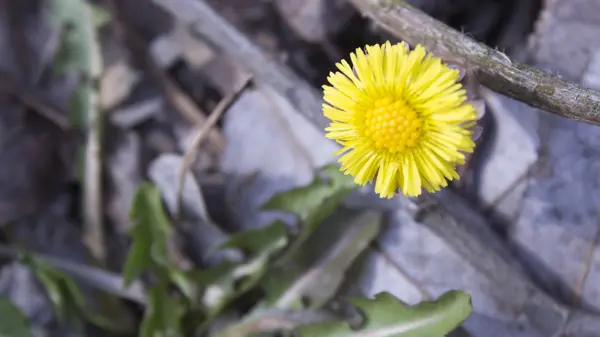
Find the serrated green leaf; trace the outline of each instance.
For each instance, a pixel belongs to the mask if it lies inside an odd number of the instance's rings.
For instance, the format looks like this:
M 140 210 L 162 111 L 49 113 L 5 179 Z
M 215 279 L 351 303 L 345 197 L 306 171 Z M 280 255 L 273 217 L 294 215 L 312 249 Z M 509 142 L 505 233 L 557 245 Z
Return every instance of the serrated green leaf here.
M 44 261 L 29 254 L 24 254 L 21 259 L 20 262 L 31 270 L 43 286 L 55 310 L 56 315 L 59 319 L 68 321 L 79 324 L 85 319 L 85 298 L 79 286 L 66 274 L 56 269 Z
M 173 265 L 168 258 L 167 241 L 172 232 L 170 221 L 164 210 L 159 189 L 151 183 L 143 183 L 138 188 L 133 200 L 130 212 L 130 218 L 133 223 L 130 233 L 133 241 L 123 271 L 124 282 L 127 287 L 145 271 L 153 272 L 162 282 L 170 282 L 177 286 L 190 301 L 195 297 L 195 292 L 186 274 Z
M 363 326 L 355 330 L 351 329 L 347 322 L 330 322 L 303 326 L 295 330 L 299 337 L 368 337 L 372 336 L 385 337 L 443 337 L 456 328 L 470 315 L 472 308 L 470 296 L 463 292 L 457 291 L 449 291 L 433 302 L 422 302 L 414 306 L 407 306 L 388 293 L 379 293 L 374 299 L 358 298 L 350 299 L 349 302 L 362 312 L 365 320 Z
M 150 183 L 143 183 L 138 189 L 133 199 L 130 214 L 130 218 L 133 223 L 130 233 L 133 241 L 124 268 L 124 281 L 126 286 L 130 285 L 133 280 L 141 275 L 144 270 L 154 271 L 169 267 L 168 263 L 167 246 L 166 240 L 171 235 L 171 227 L 170 222 L 163 208 L 160 192 L 155 186 Z
M 185 311 L 185 305 L 175 297 L 168 293 L 166 287 L 158 286 L 150 289 L 148 295 L 148 303 L 140 329 L 140 337 L 183 337 L 181 322 Z
M 296 215 L 303 221 L 316 217 L 315 210 L 321 208 L 326 201 L 339 193 L 344 194 L 349 192 L 356 188 L 352 178 L 343 174 L 337 165 L 327 165 L 321 169 L 321 173 L 326 177 L 317 176 L 309 185 L 299 187 L 277 194 L 267 201 L 262 207 L 263 210 L 277 210 L 290 212 Z M 321 215 L 320 218 L 325 217 Z
M 340 172 L 338 165 L 329 165 L 322 168 L 321 172 L 326 178 L 317 177 L 308 185 L 292 189 L 275 195 L 262 206 L 262 210 L 272 210 L 283 211 L 295 214 L 299 218 L 300 233 L 295 237 L 293 242 L 279 262 L 283 264 L 287 261 L 310 236 L 319 225 L 334 211 L 335 211 L 344 200 L 356 187 L 352 179 Z
M 29 322 L 26 316 L 8 299 L 0 299 L 0 337 L 34 337 L 29 327 Z

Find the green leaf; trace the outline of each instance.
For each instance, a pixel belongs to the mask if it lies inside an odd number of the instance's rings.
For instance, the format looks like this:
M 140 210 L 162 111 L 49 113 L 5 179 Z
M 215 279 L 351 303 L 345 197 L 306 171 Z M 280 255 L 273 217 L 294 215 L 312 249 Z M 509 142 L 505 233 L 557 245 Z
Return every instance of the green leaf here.
M 133 329 L 133 321 L 125 307 L 112 307 L 105 309 L 101 306 L 108 298 L 120 304 L 119 299 L 111 294 L 99 291 L 87 295 L 92 296 L 94 305 L 89 306 L 83 293 L 78 285 L 68 274 L 63 272 L 45 258 L 22 250 L 19 262 L 29 268 L 42 285 L 53 307 L 57 318 L 74 324 L 76 328 L 82 328 L 85 321 L 106 330 L 120 334 L 130 333 Z
M 54 26 L 58 28 L 61 33 L 60 44 L 54 60 L 54 71 L 58 74 L 74 71 L 82 75 L 82 79 L 71 97 L 69 104 L 69 120 L 73 126 L 82 130 L 86 130 L 90 124 L 96 117 L 96 106 L 97 95 L 93 82 L 100 74 L 102 65 L 91 6 L 85 0 L 54 0 L 50 1 L 51 15 Z
M 261 284 L 265 293 L 266 302 L 257 308 L 273 307 L 284 310 L 305 308 L 306 304 L 311 308 L 320 308 L 334 296 L 345 277 L 345 273 L 355 260 L 368 246 L 380 231 L 381 214 L 369 211 L 363 212 L 341 209 L 328 218 L 326 226 L 320 226 L 298 251 L 291 263 L 281 266 L 270 271 Z
M 323 178 L 317 176 L 309 185 L 292 189 L 275 195 L 262 206 L 262 210 L 270 210 L 283 211 L 295 214 L 299 220 L 300 232 L 286 252 L 279 263 L 285 263 L 310 236 L 319 225 L 334 211 L 335 211 L 344 200 L 356 187 L 352 179 L 339 171 L 339 166 L 335 165 L 329 165 L 322 168 L 321 173 L 326 176 Z
M 54 307 L 56 315 L 59 319 L 69 321 L 73 323 L 81 323 L 85 318 L 85 298 L 79 286 L 66 274 L 56 269 L 44 261 L 32 255 L 24 253 L 20 261 L 23 265 L 28 266 L 44 287 L 48 296 Z
M 123 271 L 124 282 L 127 287 L 145 271 L 153 272 L 165 285 L 169 282 L 177 286 L 190 302 L 195 298 L 195 291 L 186 274 L 175 266 L 169 259 L 167 242 L 172 232 L 170 220 L 164 210 L 159 189 L 151 183 L 143 183 L 138 188 L 133 200 L 130 212 L 130 218 L 133 223 L 130 233 L 133 241 Z
M 187 275 L 184 271 L 174 267 L 169 267 L 168 272 L 169 278 L 172 283 L 177 286 L 182 293 L 189 301 L 193 301 L 196 297 L 196 290 Z
M 332 322 L 306 325 L 296 329 L 298 336 L 303 337 L 366 337 L 370 336 L 387 337 L 443 337 L 456 328 L 470 315 L 472 308 L 470 296 L 463 292 L 457 291 L 450 291 L 442 295 L 436 302 L 422 302 L 414 306 L 407 306 L 388 293 L 379 293 L 374 299 L 358 298 L 348 300 L 362 312 L 365 320 L 362 327 L 354 330 L 345 322 Z
M 223 282 L 223 280 L 227 279 L 231 277 L 231 272 L 239 265 L 235 263 L 230 261 L 225 261 L 217 265 L 206 269 L 196 269 L 188 271 L 187 274 L 189 279 L 193 280 L 194 283 L 203 289 L 205 289 L 210 286 L 216 284 Z
M 0 299 L 0 337 L 34 337 L 29 327 L 29 322 L 26 316 L 8 299 Z
M 126 286 L 130 285 L 133 280 L 138 277 L 146 270 L 161 273 L 170 266 L 168 258 L 166 241 L 171 234 L 171 227 L 170 222 L 163 208 L 160 192 L 152 183 L 142 183 L 138 189 L 133 199 L 130 214 L 130 218 L 133 223 L 130 233 L 133 241 L 124 268 L 124 280 Z
M 239 264 L 226 261 L 212 268 L 191 271 L 188 278 L 194 280 L 196 284 L 204 289 L 204 305 L 208 310 L 207 315 L 208 319 L 206 324 L 220 313 L 226 307 L 240 296 L 255 287 L 267 272 L 270 261 L 286 246 L 288 241 L 286 228 L 284 223 L 277 221 L 266 227 L 248 230 L 232 235 L 230 239 L 220 247 L 225 248 L 239 248 L 247 253 L 245 261 Z
M 284 246 L 287 242 L 287 230 L 285 224 L 279 221 L 277 221 L 263 228 L 245 230 L 233 235 L 219 247 L 220 249 L 227 248 L 236 248 L 242 250 L 247 256 L 255 256 L 263 252 L 271 247 L 279 247 Z
M 182 330 L 181 323 L 185 310 L 185 305 L 176 298 L 169 294 L 165 288 L 161 286 L 157 286 L 150 289 L 148 295 L 148 303 L 140 329 L 140 337 L 184 337 Z

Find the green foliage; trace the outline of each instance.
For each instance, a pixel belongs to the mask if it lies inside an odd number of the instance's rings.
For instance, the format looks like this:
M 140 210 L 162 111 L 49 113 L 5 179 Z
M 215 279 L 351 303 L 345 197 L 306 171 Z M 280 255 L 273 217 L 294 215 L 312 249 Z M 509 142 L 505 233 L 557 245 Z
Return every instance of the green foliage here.
M 170 221 L 163 208 L 160 192 L 155 186 L 149 183 L 144 183 L 138 188 L 131 206 L 130 218 L 133 223 L 130 233 L 133 241 L 123 270 L 125 286 L 129 285 L 145 271 L 153 273 L 160 281 L 166 285 L 170 282 L 178 286 L 184 295 L 190 299 L 194 297 L 194 291 L 186 278 L 185 274 L 170 262 L 168 254 L 167 241 L 172 233 Z
M 286 263 L 272 269 L 261 284 L 265 293 L 265 301 L 261 307 L 272 307 L 280 309 L 291 309 L 320 308 L 334 296 L 345 277 L 345 272 L 354 262 L 357 258 L 379 234 L 381 226 L 381 217 L 379 213 L 354 211 L 342 209 L 336 212 L 326 220 L 327 225 L 319 227 L 296 252 L 291 260 Z
M 365 337 L 370 336 L 393 337 L 443 337 L 454 329 L 466 319 L 472 310 L 471 300 L 467 294 L 457 291 L 450 291 L 442 295 L 436 302 L 422 302 L 414 306 L 406 306 L 388 293 L 380 293 L 373 300 L 362 298 L 349 299 L 349 302 L 363 312 L 364 322 L 360 328 L 353 330 L 347 322 L 333 322 L 321 323 L 299 327 L 296 331 L 300 337 Z
M 215 336 L 223 337 L 256 335 L 279 329 L 292 330 L 300 336 L 322 337 L 355 336 L 412 336 L 441 337 L 459 325 L 471 311 L 470 298 L 464 293 L 453 291 L 444 295 L 436 302 L 425 302 L 415 306 L 406 306 L 389 294 L 380 294 L 374 299 L 354 299 L 348 300 L 364 314 L 365 322 L 359 329 L 353 331 L 347 323 L 327 314 L 314 315 L 317 319 L 293 318 L 293 313 L 308 313 L 320 310 L 334 296 L 344 279 L 345 272 L 379 232 L 381 216 L 378 212 L 351 211 L 340 208 L 342 202 L 356 186 L 334 166 L 327 166 L 322 171 L 323 177 L 317 177 L 312 183 L 273 196 L 264 206 L 264 210 L 289 212 L 297 216 L 299 229 L 295 235 L 290 235 L 284 222 L 276 221 L 265 227 L 236 233 L 217 249 L 237 249 L 245 255 L 242 261 L 225 261 L 213 267 L 182 272 L 170 262 L 167 252 L 167 239 L 171 233 L 171 227 L 162 205 L 159 191 L 151 184 L 143 184 L 137 192 L 131 210 L 131 219 L 134 223 L 131 232 L 133 242 L 124 272 L 127 285 L 144 272 L 152 273 L 159 281 L 149 291 L 148 303 L 139 336 L 182 336 L 194 332 L 206 332 L 212 322 L 244 295 L 255 289 L 261 289 L 264 295 L 249 313 L 236 323 L 216 332 Z M 177 285 L 188 298 L 186 303 L 169 291 L 169 285 Z M 273 317 L 282 317 L 286 323 L 282 325 L 271 325 Z M 303 303 L 305 299 L 311 300 L 307 309 Z M 185 289 L 198 289 L 195 297 L 193 292 Z
M 80 74 L 82 79 L 72 95 L 69 104 L 69 120 L 71 125 L 82 130 L 86 130 L 91 121 L 96 117 L 95 101 L 97 96 L 93 81 L 100 74 L 101 61 L 93 17 L 92 10 L 87 2 L 83 0 L 72 0 L 68 1 L 50 0 L 51 16 L 54 24 L 61 33 L 60 44 L 54 60 L 54 71 L 58 74 L 73 72 Z
M 219 291 L 222 295 L 222 299 L 215 304 L 209 303 L 211 317 L 217 314 L 234 299 L 256 286 L 264 279 L 268 271 L 269 276 L 273 275 L 273 264 L 286 264 L 321 223 L 332 213 L 355 187 L 350 178 L 342 174 L 334 165 L 323 168 L 322 173 L 325 177 L 316 177 L 309 185 L 296 188 L 275 195 L 263 205 L 262 210 L 283 211 L 295 214 L 299 220 L 299 232 L 286 248 L 289 241 L 285 225 L 278 221 L 262 229 L 254 229 L 235 234 L 221 248 L 236 248 L 242 250 L 247 256 L 246 262 L 240 265 L 231 265 L 226 273 L 222 275 Z M 270 277 L 270 284 L 277 283 L 276 289 L 284 285 L 290 285 L 290 282 L 279 282 Z M 271 263 L 272 258 L 283 250 L 283 255 L 275 263 Z M 197 274 L 197 279 L 203 278 Z
M 130 333 L 133 329 L 131 322 L 128 316 L 124 316 L 119 312 L 104 312 L 98 307 L 88 307 L 85 296 L 76 282 L 67 274 L 58 269 L 50 262 L 44 258 L 24 251 L 19 255 L 19 262 L 24 266 L 29 268 L 42 285 L 53 307 L 56 317 L 60 320 L 73 326 L 78 329 L 82 329 L 85 323 L 89 323 L 104 330 L 121 334 Z M 110 294 L 101 293 L 108 299 Z M 117 300 L 114 296 L 109 298 Z
M 169 265 L 167 253 L 167 244 L 166 240 L 171 234 L 171 227 L 170 222 L 162 207 L 162 202 L 159 190 L 154 186 L 148 183 L 144 183 L 138 189 L 133 199 L 130 214 L 130 218 L 133 223 L 130 232 L 131 237 L 133 241 L 124 269 L 124 279 L 126 286 L 130 285 L 133 280 L 141 275 L 144 270 L 150 270 L 154 272 L 162 273 Z
M 189 271 L 183 274 L 170 263 L 167 252 L 167 239 L 171 233 L 171 227 L 162 205 L 159 191 L 149 182 L 139 187 L 133 201 L 130 215 L 133 225 L 130 233 L 133 241 L 124 269 L 125 283 L 129 284 L 144 272 L 150 272 L 164 282 L 154 287 L 151 292 L 152 297 L 144 319 L 142 334 L 146 335 L 152 331 L 181 331 L 180 325 L 183 317 L 192 313 L 203 322 L 194 322 L 202 329 L 239 297 L 258 286 L 270 270 L 275 258 L 280 257 L 283 251 L 291 257 L 299 246 L 289 245 L 290 241 L 285 224 L 278 220 L 263 228 L 247 230 L 232 235 L 219 249 L 239 249 L 244 255 L 244 260 L 237 263 L 226 261 L 214 267 Z M 330 166 L 322 170 L 326 178 L 317 178 L 309 185 L 290 190 L 274 196 L 265 206 L 266 209 L 292 212 L 298 215 L 300 230 L 294 241 L 304 241 L 309 238 L 319 224 L 335 210 L 355 185 L 334 167 Z M 185 312 L 185 305 L 171 297 L 165 291 L 165 284 L 170 283 L 189 285 L 191 281 L 201 292 L 201 303 L 192 303 L 191 312 Z M 151 307 L 158 303 L 164 308 L 170 308 L 167 313 Z M 197 313 L 198 309 L 203 310 L 202 314 Z
M 213 318 L 217 315 L 229 304 L 234 300 L 257 285 L 267 271 L 272 258 L 284 248 L 288 241 L 286 228 L 283 223 L 277 221 L 264 228 L 247 230 L 233 235 L 227 242 L 223 244 L 221 248 L 238 248 L 246 254 L 245 262 L 237 264 L 227 261 L 213 268 L 202 270 L 195 270 L 190 273 L 190 278 L 196 281 L 205 290 L 205 306 L 208 310 L 208 319 Z
M 56 316 L 60 319 L 68 321 L 77 325 L 81 326 L 85 317 L 85 298 L 79 287 L 69 276 L 53 267 L 43 260 L 29 254 L 24 254 L 20 261 L 23 265 L 28 266 L 44 287 L 49 298 L 54 307 Z
M 296 252 L 326 218 L 335 211 L 343 201 L 356 186 L 353 182 L 352 178 L 341 173 L 336 165 L 329 165 L 322 168 L 322 173 L 326 177 L 316 177 L 309 185 L 296 188 L 278 194 L 274 196 L 263 205 L 262 210 L 283 211 L 296 215 L 299 221 L 300 232 L 294 239 L 284 256 L 279 262 L 284 263 L 293 256 Z
M 149 290 L 148 297 L 148 302 L 144 317 L 140 327 L 140 337 L 153 337 L 157 336 L 174 337 L 183 337 L 184 335 L 182 331 L 181 322 L 184 312 L 184 305 L 176 298 L 170 295 L 164 287 L 160 286 L 156 286 Z
M 168 246 L 168 240 L 172 233 L 171 223 L 164 210 L 159 190 L 152 183 L 143 183 L 137 190 L 133 200 L 130 212 L 130 218 L 133 223 L 130 234 L 133 241 L 124 268 L 124 282 L 127 287 L 137 278 L 145 272 L 150 272 L 159 282 L 148 292 L 148 302 L 142 324 L 140 328 L 140 336 L 144 337 L 163 336 L 183 336 L 181 325 L 181 320 L 190 303 L 185 303 L 169 290 L 169 285 L 176 285 L 189 302 L 193 302 L 195 298 L 195 291 L 185 272 L 177 268 L 169 259 Z
M 9 299 L 0 299 L 0 337 L 33 337 L 33 336 L 29 327 L 29 323 L 27 318 Z
M 333 208 L 343 200 L 346 195 L 356 187 L 351 177 L 341 173 L 336 165 L 326 165 L 320 172 L 326 176 L 322 177 L 318 176 L 308 185 L 288 190 L 275 195 L 264 204 L 262 210 L 273 210 L 286 211 L 297 215 L 301 221 L 313 225 L 317 224 L 325 218 L 327 213 L 331 213 Z
M 266 227 L 258 229 L 251 229 L 237 233 L 231 236 L 229 240 L 223 244 L 220 248 L 236 248 L 242 250 L 247 256 L 255 256 L 266 250 L 278 250 L 286 245 L 288 241 L 287 236 L 287 232 L 285 224 L 279 221 L 276 221 Z

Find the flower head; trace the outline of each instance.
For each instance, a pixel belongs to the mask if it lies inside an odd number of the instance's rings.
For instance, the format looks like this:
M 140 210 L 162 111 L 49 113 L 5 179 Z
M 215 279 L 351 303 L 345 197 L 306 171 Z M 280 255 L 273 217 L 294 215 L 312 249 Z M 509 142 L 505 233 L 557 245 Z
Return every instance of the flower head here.
M 343 154 L 339 159 L 343 173 L 353 175 L 355 183 L 362 185 L 375 180 L 375 190 L 381 197 L 390 198 L 399 190 L 406 196 L 420 196 L 423 186 L 432 193 L 447 185 L 447 181 L 459 178 L 455 168 L 464 162 L 464 153 L 473 151 L 475 145 L 471 138 L 476 116 L 475 108 L 466 101 L 466 92 L 459 82 L 459 71 L 443 64 L 440 58 L 428 54 L 422 46 L 418 45 L 410 52 L 404 43 L 392 45 L 388 42 L 383 45 L 366 46 L 366 55 L 361 48 L 350 55 L 352 66 L 345 60 L 337 64 L 338 72 L 330 73 L 328 79 L 329 85 L 324 86 L 323 114 L 332 121 L 326 129 L 327 137 L 336 141 L 344 147 L 335 154 Z

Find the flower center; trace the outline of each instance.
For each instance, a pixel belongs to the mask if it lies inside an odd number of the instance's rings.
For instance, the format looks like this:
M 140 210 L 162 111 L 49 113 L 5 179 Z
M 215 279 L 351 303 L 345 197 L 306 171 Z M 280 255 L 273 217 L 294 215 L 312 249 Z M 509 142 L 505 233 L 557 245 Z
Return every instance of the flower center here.
M 394 100 L 392 97 L 386 97 L 375 101 L 374 106 L 365 112 L 364 129 L 364 135 L 371 138 L 378 149 L 385 148 L 392 153 L 402 152 L 415 147 L 418 143 L 423 125 L 423 121 L 417 113 L 401 99 Z

